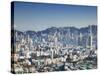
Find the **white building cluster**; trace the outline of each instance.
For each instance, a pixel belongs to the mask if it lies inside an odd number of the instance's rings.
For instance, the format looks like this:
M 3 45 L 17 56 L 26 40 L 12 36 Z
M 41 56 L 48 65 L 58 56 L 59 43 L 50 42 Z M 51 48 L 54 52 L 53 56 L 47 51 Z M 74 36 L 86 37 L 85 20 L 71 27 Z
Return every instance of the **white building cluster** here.
M 92 47 L 92 43 L 91 46 L 85 47 L 85 48 L 81 46 L 75 46 L 68 44 L 65 46 L 64 47 L 62 43 L 58 41 L 58 37 L 57 37 L 55 32 L 54 35 L 48 35 L 48 41 L 46 41 L 43 37 L 41 41 L 42 42 L 38 42 L 38 41 L 36 38 L 34 42 L 33 38 L 29 35 L 24 35 L 24 37 L 21 33 L 20 36 L 16 31 L 15 35 L 14 46 L 14 53 L 12 53 L 12 58 L 15 60 L 11 61 L 14 63 L 12 65 L 14 69 L 11 70 L 15 72 L 16 73 L 25 73 L 38 72 L 53 71 L 70 70 L 87 69 L 97 68 L 96 67 L 97 51 L 95 47 Z M 88 65 L 88 64 L 91 66 L 85 66 L 83 65 Z M 82 34 L 80 34 L 80 37 L 82 37 Z M 92 39 L 91 40 L 92 42 Z

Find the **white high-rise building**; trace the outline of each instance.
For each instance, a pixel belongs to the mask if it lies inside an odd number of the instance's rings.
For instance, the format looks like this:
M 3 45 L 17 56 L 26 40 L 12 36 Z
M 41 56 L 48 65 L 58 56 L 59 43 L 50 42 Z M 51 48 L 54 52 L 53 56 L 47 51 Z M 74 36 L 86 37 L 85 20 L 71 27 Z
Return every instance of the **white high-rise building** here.
M 93 44 L 93 40 L 92 31 L 92 26 L 90 26 L 90 45 L 91 49 L 89 50 L 92 50 L 93 46 L 92 42 Z

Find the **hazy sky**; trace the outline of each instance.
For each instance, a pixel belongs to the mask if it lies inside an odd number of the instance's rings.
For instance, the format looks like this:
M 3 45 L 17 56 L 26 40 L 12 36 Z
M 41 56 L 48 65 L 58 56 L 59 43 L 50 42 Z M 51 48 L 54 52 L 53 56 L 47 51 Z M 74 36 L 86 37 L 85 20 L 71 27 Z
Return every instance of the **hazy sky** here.
M 55 4 L 57 5 L 53 4 L 47 4 L 35 3 L 19 2 L 15 2 L 14 5 L 15 3 L 14 12 L 14 21 L 15 29 L 22 31 L 30 30 L 37 31 L 43 30 L 49 27 L 61 27 L 74 26 L 79 28 L 82 27 L 87 26 L 93 24 L 97 25 L 97 7 L 93 6 L 83 6 L 69 5 Z

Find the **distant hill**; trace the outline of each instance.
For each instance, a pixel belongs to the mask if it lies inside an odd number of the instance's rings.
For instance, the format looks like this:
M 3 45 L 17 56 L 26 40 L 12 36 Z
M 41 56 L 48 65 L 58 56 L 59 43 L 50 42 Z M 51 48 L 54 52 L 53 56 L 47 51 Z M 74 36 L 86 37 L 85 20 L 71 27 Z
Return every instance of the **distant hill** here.
M 70 27 L 60 27 L 56 28 L 58 27 L 53 27 L 40 31 L 37 32 L 33 31 L 27 31 L 23 32 L 16 30 L 14 30 L 14 33 L 21 38 L 21 37 L 24 38 L 22 37 L 26 38 L 25 37 L 27 38 L 27 36 L 31 36 L 29 37 L 33 39 L 33 42 L 37 40 L 38 42 L 42 42 L 42 38 L 43 39 L 48 42 L 48 39 L 50 39 L 50 36 L 53 37 L 57 38 L 57 41 L 63 43 L 64 44 L 68 44 L 69 43 L 73 45 L 85 45 L 83 46 L 87 45 L 84 43 L 88 43 L 89 46 L 90 42 L 90 26 L 82 28 Z M 91 25 L 91 29 L 93 38 L 93 44 L 96 45 L 97 45 L 97 25 Z

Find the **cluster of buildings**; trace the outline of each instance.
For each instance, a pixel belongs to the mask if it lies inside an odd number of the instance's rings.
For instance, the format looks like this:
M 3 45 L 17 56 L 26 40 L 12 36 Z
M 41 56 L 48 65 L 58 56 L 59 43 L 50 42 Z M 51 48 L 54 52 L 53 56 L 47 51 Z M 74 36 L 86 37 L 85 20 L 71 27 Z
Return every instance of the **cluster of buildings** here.
M 12 56 L 12 72 L 19 73 L 25 73 L 42 72 L 46 72 L 59 71 L 76 70 L 93 69 L 97 68 L 97 51 L 96 47 L 92 45 L 92 35 L 90 39 L 91 41 L 91 42 L 90 46 L 85 46 L 87 47 L 76 45 L 75 46 L 70 44 L 62 45 L 64 44 L 58 41 L 58 37 L 57 37 L 55 32 L 54 35 L 48 35 L 48 41 L 47 41 L 43 38 L 42 38 L 40 43 L 37 39 L 33 39 L 30 35 L 24 35 L 26 36 L 20 35 L 18 35 L 18 32 L 15 32 L 14 41 L 14 47 L 12 51 L 11 58 Z

